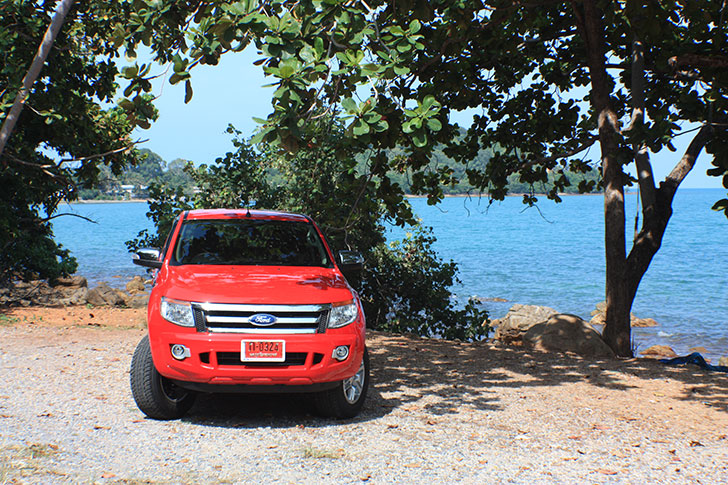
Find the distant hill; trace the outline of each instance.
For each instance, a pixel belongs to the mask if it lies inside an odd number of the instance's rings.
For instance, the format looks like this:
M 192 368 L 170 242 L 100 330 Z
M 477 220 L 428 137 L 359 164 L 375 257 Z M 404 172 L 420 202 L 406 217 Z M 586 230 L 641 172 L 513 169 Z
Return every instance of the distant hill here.
M 151 183 L 162 184 L 172 187 L 182 187 L 185 193 L 191 194 L 194 189 L 194 184 L 190 176 L 185 172 L 184 168 L 188 161 L 184 159 L 176 159 L 168 163 L 157 154 L 147 149 L 141 149 L 140 154 L 140 163 L 129 167 L 120 174 L 114 175 L 107 166 L 101 166 L 100 182 L 94 188 L 79 188 L 79 198 L 83 200 L 117 200 L 142 199 L 148 196 L 147 188 Z M 451 177 L 454 182 L 443 187 L 443 194 L 477 194 L 480 190 L 468 182 L 466 170 L 484 170 L 490 158 L 490 151 L 483 151 L 481 155 L 467 165 L 459 164 L 446 157 L 442 151 L 436 151 L 427 169 L 434 172 L 446 165 L 452 169 Z M 553 174 L 549 174 L 549 181 L 545 183 L 538 183 L 533 186 L 518 179 L 518 175 L 509 176 L 509 194 L 531 193 L 532 188 L 534 193 L 547 193 L 553 186 Z M 600 191 L 599 185 L 600 173 L 594 170 L 586 174 L 566 172 L 571 185 L 565 189 L 565 193 L 578 193 L 578 186 L 581 181 L 594 182 L 594 191 Z M 399 172 L 390 171 L 389 176 L 392 182 L 397 184 L 408 194 L 412 193 L 412 171 Z M 403 149 L 389 150 L 388 157 L 392 158 L 405 156 Z M 361 156 L 357 169 L 362 173 L 368 172 L 366 160 Z M 274 185 L 279 176 L 275 169 L 269 169 L 267 173 Z

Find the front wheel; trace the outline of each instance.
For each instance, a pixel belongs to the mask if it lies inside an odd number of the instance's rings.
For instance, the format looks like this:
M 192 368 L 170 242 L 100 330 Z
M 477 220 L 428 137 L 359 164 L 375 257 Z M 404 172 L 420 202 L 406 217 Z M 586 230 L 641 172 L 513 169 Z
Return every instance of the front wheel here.
M 318 414 L 325 417 L 330 417 L 340 419 L 351 418 L 358 415 L 364 403 L 368 389 L 370 368 L 368 352 L 365 347 L 364 355 L 360 366 L 358 370 L 353 376 L 338 383 L 335 388 L 314 394 L 314 401 Z
M 130 385 L 135 402 L 141 411 L 150 418 L 162 420 L 178 419 L 186 414 L 195 402 L 196 394 L 176 386 L 172 381 L 159 374 L 154 366 L 148 336 L 145 336 L 138 345 L 132 358 L 130 374 Z

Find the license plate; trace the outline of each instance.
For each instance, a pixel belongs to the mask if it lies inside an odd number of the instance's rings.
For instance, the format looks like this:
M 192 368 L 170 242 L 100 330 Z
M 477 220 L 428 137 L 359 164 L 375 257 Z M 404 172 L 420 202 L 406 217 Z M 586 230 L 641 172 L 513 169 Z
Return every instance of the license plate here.
M 243 340 L 241 344 L 241 362 L 285 362 L 285 341 L 281 340 Z

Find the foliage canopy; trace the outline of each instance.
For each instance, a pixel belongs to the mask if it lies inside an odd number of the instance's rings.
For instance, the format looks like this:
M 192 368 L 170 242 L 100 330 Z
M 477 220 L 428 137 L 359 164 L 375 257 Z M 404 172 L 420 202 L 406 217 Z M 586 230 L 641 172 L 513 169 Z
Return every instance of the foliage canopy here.
M 378 160 L 372 171 L 385 182 L 388 170 L 412 170 L 413 190 L 429 194 L 433 202 L 442 196 L 441 184 L 453 183 L 451 168 L 427 169 L 433 151 L 442 145 L 449 157 L 468 164 L 484 148 L 495 152 L 484 170 L 467 170 L 468 180 L 497 200 L 505 196 L 508 177 L 516 173 L 524 183 L 542 182 L 554 173 L 555 185 L 547 197 L 558 200 L 558 192 L 570 182 L 563 174 L 566 167 L 577 172 L 589 171 L 589 150 L 598 143 L 605 194 L 605 243 L 607 267 L 607 307 L 605 339 L 619 355 L 630 355 L 629 310 L 641 280 L 660 244 L 670 217 L 673 195 L 703 149 L 713 157 L 711 175 L 721 176 L 728 189 L 728 65 L 725 3 L 707 0 L 627 1 L 469 1 L 433 0 L 349 2 L 330 0 L 247 0 L 236 2 L 201 2 L 193 11 L 195 27 L 183 42 L 179 34 L 155 36 L 150 43 L 159 60 L 175 64 L 171 82 L 190 81 L 190 68 L 199 63 L 214 64 L 223 53 L 242 49 L 253 41 L 262 55 L 263 70 L 274 79 L 273 111 L 263 123 L 258 139 L 295 151 L 310 141 L 308 124 L 323 112 L 335 112 L 347 118 L 348 143 L 359 149 L 370 148 L 380 153 L 400 145 L 406 152 L 404 157 Z M 623 187 L 632 183 L 624 168 L 635 162 L 643 208 L 642 223 L 627 254 Z M 663 148 L 674 150 L 672 139 L 690 133 L 692 142 L 661 185 L 655 183 L 649 156 Z M 478 109 L 464 139 L 449 115 L 453 110 Z M 165 13 L 148 11 L 147 28 L 140 24 L 133 36 L 145 35 Z M 388 182 L 377 195 L 394 203 L 400 188 Z M 714 205 L 728 214 L 728 198 Z M 534 195 L 525 195 L 526 203 L 534 203 Z M 579 189 L 590 189 L 587 181 Z
M 115 3 L 77 2 L 67 17 L 40 77 L 34 84 L 21 114 L 0 160 L 0 265 L 0 282 L 18 276 L 36 276 L 53 278 L 76 270 L 75 260 L 53 241 L 51 222 L 61 200 L 74 200 L 80 187 L 92 185 L 98 180 L 100 166 L 106 165 L 117 175 L 130 160 L 131 141 L 129 136 L 134 123 L 125 111 L 117 107 L 103 108 L 103 104 L 112 102 L 115 95 L 117 70 L 113 58 L 118 56 L 114 42 L 107 38 L 108 28 L 117 9 Z M 54 2 L 12 1 L 2 1 L 0 9 L 0 121 L 4 121 L 53 13 Z M 140 96 L 139 106 L 143 107 L 149 118 L 155 117 L 148 96 Z M 121 21 L 126 15 L 121 13 L 113 22 Z

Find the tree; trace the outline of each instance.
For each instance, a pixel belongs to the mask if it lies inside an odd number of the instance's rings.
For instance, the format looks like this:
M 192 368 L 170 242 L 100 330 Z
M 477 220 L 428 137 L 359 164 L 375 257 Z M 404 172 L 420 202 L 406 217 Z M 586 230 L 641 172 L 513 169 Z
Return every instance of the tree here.
M 243 48 L 252 40 L 263 56 L 260 63 L 276 85 L 272 112 L 263 123 L 258 139 L 295 151 L 309 142 L 306 126 L 324 110 L 347 118 L 350 147 L 378 152 L 401 146 L 405 156 L 372 165 L 372 173 L 383 182 L 378 194 L 397 193 L 398 187 L 384 182 L 388 171 L 412 170 L 413 190 L 429 194 L 433 203 L 442 196 L 441 184 L 453 182 L 453 171 L 447 166 L 427 169 L 434 150 L 444 145 L 447 156 L 466 163 L 486 148 L 494 152 L 484 170 L 467 170 L 468 180 L 496 200 L 506 196 L 508 176 L 517 173 L 522 183 L 535 184 L 555 175 L 549 198 L 559 201 L 558 193 L 569 183 L 563 171 L 588 172 L 590 149 L 598 146 L 604 193 L 607 312 L 604 338 L 619 356 L 631 355 L 629 313 L 637 288 L 660 244 L 672 212 L 673 196 L 703 150 L 713 157 L 711 175 L 720 176 L 728 189 L 728 119 L 726 35 L 726 2 L 703 0 L 671 0 L 655 2 L 576 0 L 397 1 L 253 1 L 202 3 L 194 11 L 196 27 L 183 43 L 179 33 L 158 37 L 156 54 L 161 62 L 175 61 L 171 82 L 190 81 L 190 67 L 200 63 L 214 64 L 221 54 Z M 649 154 L 671 146 L 676 135 L 692 137 L 686 152 L 676 157 L 674 169 L 659 185 L 655 183 Z M 635 182 L 640 188 L 643 221 L 627 253 L 623 188 Z M 478 109 L 464 139 L 450 117 L 453 110 Z M 636 164 L 637 180 L 628 176 L 625 167 Z M 728 199 L 722 199 L 713 208 L 728 211 Z M 525 203 L 536 203 L 534 194 L 525 194 Z M 177 42 L 174 56 L 164 47 Z M 585 179 L 578 188 L 588 190 L 592 185 Z
M 115 96 L 117 70 L 112 58 L 118 57 L 117 46 L 107 35 L 109 28 L 128 17 L 130 9 L 115 2 L 78 2 L 70 9 L 60 30 L 58 21 L 52 22 L 58 34 L 52 46 L 45 42 L 41 50 L 47 55 L 47 63 L 37 76 L 43 60 L 34 57 L 53 15 L 55 1 L 35 2 L 24 0 L 13 0 L 0 3 L 0 120 L 4 124 L 3 139 L 4 148 L 0 156 L 0 263 L 0 284 L 19 276 L 52 278 L 75 271 L 75 262 L 68 252 L 53 241 L 51 223 L 62 200 L 73 200 L 80 189 L 94 184 L 98 179 L 101 167 L 107 166 L 117 175 L 133 158 L 130 134 L 134 125 L 145 123 L 156 115 L 147 95 L 130 102 L 138 108 L 137 112 L 104 107 Z M 25 108 L 21 113 L 15 100 L 24 100 Z

